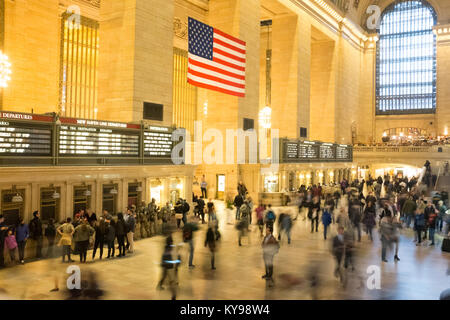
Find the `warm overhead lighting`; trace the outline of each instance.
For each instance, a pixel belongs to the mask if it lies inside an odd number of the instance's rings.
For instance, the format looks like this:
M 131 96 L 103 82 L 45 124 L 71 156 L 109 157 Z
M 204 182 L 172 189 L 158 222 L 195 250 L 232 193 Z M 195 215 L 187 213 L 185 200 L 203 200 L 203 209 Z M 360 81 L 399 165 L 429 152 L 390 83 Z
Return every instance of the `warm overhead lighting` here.
M 404 135 L 404 133 L 402 132 L 400 132 L 400 137 L 403 137 Z
M 116 194 L 119 192 L 114 188 L 110 190 L 110 194 Z
M 143 190 L 141 186 L 138 186 L 136 189 L 137 192 L 141 192 Z
M 448 133 L 448 129 L 446 126 L 444 129 L 444 135 L 446 135 L 447 137 Z
M 85 192 L 84 190 L 84 196 L 91 196 L 91 191 L 90 190 L 86 190 Z
M 5 88 L 8 86 L 8 82 L 11 80 L 10 75 L 12 73 L 10 68 L 11 64 L 7 55 L 3 54 L 2 50 L 1 52 L 0 50 L 0 86 L 1 88 Z
M 23 198 L 19 193 L 15 193 L 17 194 L 13 196 L 11 201 L 14 203 L 16 203 L 23 202 Z
M 387 137 L 387 133 L 385 131 L 383 134 L 383 137 Z

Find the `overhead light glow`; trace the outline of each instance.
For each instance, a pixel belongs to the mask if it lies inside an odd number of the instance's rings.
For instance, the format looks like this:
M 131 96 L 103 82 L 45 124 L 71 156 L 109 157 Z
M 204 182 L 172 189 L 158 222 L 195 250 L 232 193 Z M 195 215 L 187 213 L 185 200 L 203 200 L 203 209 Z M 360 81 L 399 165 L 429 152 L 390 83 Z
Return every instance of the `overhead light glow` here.
M 11 71 L 11 64 L 7 55 L 3 54 L 2 50 L 1 52 L 0 50 L 0 86 L 1 88 L 5 88 L 8 86 L 8 82 L 11 80 L 10 76 L 12 72 Z

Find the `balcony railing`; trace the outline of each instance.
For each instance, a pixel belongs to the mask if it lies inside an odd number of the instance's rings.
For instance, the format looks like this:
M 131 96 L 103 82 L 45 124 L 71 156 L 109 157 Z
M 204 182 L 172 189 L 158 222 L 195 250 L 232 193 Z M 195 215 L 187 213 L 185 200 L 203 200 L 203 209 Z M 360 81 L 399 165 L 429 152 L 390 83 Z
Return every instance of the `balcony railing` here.
M 354 146 L 352 150 L 356 153 L 361 152 L 367 152 L 400 153 L 445 153 L 450 154 L 450 145 L 443 145 L 439 146 Z

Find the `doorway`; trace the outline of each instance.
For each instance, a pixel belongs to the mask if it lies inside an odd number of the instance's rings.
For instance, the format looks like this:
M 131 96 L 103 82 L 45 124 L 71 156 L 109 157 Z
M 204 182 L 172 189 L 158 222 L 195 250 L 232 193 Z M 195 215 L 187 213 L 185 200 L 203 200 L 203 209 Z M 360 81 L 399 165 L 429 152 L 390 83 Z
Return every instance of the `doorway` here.
M 216 174 L 216 187 L 217 185 L 216 194 L 216 199 L 223 200 L 224 200 L 225 196 L 226 177 L 222 174 L 218 174 L 217 176 Z
M 19 190 L 6 190 L 2 191 L 2 199 L 1 212 L 4 216 L 5 220 L 4 223 L 8 226 L 14 226 L 18 225 L 19 221 L 19 217 L 23 217 L 24 211 L 24 206 L 25 192 L 24 188 Z M 14 201 L 14 197 L 18 195 L 22 196 L 22 201 Z

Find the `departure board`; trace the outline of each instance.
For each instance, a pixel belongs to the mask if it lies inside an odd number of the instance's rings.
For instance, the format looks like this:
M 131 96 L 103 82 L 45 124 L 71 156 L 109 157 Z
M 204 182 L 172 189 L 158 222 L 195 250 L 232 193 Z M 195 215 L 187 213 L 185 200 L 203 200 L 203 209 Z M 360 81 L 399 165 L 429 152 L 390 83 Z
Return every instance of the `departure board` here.
M 319 157 L 319 145 L 314 142 L 310 141 L 303 141 L 299 143 L 299 152 L 298 157 L 302 160 L 311 160 L 318 159 Z
M 296 159 L 298 156 L 298 142 L 286 142 L 284 146 L 285 150 L 285 155 L 287 159 Z
M 67 125 L 61 125 L 59 133 L 59 152 L 60 156 L 71 156 L 76 155 L 83 156 L 114 156 L 139 157 L 139 142 L 140 132 L 137 130 L 121 130 L 116 128 Z
M 333 144 L 325 143 L 324 143 L 320 145 L 320 159 L 327 160 L 334 160 L 335 158 L 335 149 Z
M 162 127 L 150 126 L 148 131 L 144 131 L 144 156 L 159 157 L 165 157 L 170 158 L 172 150 L 172 135 L 171 128 L 166 127 Z
M 351 159 L 351 150 L 349 146 L 347 145 L 336 145 L 336 158 L 339 159 L 346 160 Z
M 51 117 L 41 116 L 36 116 L 29 114 L 22 114 L 6 112 L 0 112 L 0 155 L 7 156 L 51 156 L 52 150 L 52 136 Z M 43 122 L 50 122 L 47 124 L 41 123 Z

